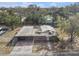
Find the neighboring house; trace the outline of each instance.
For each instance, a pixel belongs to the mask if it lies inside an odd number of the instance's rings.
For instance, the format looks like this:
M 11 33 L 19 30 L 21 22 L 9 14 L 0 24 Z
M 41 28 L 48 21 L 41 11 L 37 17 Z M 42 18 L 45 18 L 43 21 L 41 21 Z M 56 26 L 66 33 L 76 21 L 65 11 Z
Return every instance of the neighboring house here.
M 47 24 L 51 24 L 52 23 L 53 17 L 49 15 L 47 15 L 44 17 Z
M 21 22 L 24 22 L 26 18 L 27 17 L 22 17 Z

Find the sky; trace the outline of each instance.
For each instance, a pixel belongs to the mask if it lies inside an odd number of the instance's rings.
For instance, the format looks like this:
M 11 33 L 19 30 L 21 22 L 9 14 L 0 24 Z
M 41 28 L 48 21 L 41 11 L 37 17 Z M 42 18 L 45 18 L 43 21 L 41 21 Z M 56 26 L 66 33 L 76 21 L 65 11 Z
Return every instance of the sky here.
M 67 6 L 75 3 L 73 2 L 0 2 L 0 7 L 19 7 L 17 6 L 24 7 L 28 7 L 28 5 L 33 4 L 34 4 L 43 8 L 47 8 L 55 6 L 56 7 L 62 7 Z

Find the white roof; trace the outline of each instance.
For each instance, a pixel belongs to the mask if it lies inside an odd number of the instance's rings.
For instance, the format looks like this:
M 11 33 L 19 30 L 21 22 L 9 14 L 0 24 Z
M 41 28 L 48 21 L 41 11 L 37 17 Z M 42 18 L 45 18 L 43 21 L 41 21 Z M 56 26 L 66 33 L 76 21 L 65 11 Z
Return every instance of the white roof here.
M 56 30 L 52 27 L 48 25 L 42 25 L 41 27 L 41 31 L 44 32 L 50 30 L 48 31 L 52 31 L 56 32 Z

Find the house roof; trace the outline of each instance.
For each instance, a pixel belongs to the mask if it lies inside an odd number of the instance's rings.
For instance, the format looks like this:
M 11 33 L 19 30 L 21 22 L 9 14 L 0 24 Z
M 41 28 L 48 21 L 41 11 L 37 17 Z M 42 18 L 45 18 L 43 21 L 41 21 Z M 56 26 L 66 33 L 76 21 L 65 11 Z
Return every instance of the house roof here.
M 52 27 L 48 25 L 43 25 L 41 26 L 40 27 L 42 32 L 47 31 L 52 31 L 56 32 L 56 30 Z
M 33 26 L 23 26 L 20 31 L 15 35 L 18 36 L 27 36 L 32 35 L 33 30 Z
M 40 28 L 41 29 L 37 28 L 33 27 L 35 26 L 23 26 L 22 29 L 14 36 L 20 36 L 18 37 L 23 36 L 52 36 L 52 33 L 51 35 L 46 31 L 50 30 L 49 31 L 51 30 L 55 32 L 54 27 L 53 29 L 49 28 L 50 26 L 49 27 L 43 26 L 39 26 Z M 48 28 L 50 29 L 47 29 Z

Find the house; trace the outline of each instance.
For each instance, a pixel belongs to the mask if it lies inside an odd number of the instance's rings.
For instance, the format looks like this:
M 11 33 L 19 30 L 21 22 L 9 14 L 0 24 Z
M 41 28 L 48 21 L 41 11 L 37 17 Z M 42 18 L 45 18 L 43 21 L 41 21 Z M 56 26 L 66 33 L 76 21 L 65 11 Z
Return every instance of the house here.
M 27 40 L 27 42 L 30 41 L 35 41 L 33 40 L 42 41 L 47 40 L 47 38 L 54 37 L 56 37 L 57 34 L 55 29 L 52 27 L 48 25 L 42 25 L 38 26 L 23 26 L 21 30 L 17 33 L 12 41 L 12 45 L 13 44 L 20 40 Z
M 51 24 L 53 19 L 54 18 L 50 15 L 48 15 L 44 16 L 44 17 L 47 24 Z
M 23 21 L 27 18 L 26 17 L 22 17 L 21 22 L 25 22 Z

